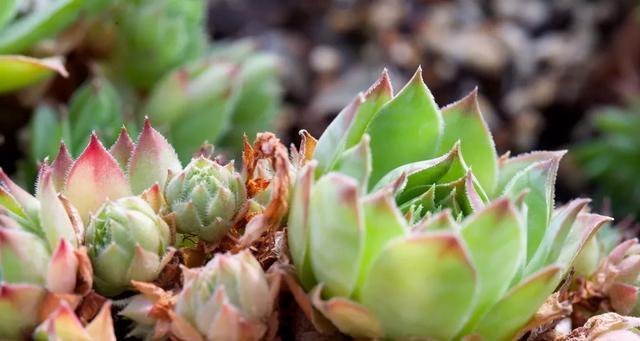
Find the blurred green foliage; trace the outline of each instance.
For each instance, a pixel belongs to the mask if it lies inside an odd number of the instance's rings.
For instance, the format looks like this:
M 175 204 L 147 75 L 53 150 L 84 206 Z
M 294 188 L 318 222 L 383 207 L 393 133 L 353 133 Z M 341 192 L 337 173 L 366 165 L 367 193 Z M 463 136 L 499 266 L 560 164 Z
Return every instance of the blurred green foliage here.
M 623 216 L 631 214 L 637 216 L 640 212 L 640 150 L 640 100 L 624 108 L 610 108 L 603 110 L 593 117 L 592 122 L 598 134 L 594 139 L 588 140 L 574 148 L 573 155 L 580 164 L 585 175 L 596 188 L 598 197 L 611 199 L 613 213 L 618 216 Z
M 0 77 L 0 91 L 8 92 L 26 88 L 42 99 L 31 104 L 34 111 L 26 140 L 26 159 L 19 164 L 21 178 L 28 184 L 35 176 L 37 164 L 47 157 L 56 157 L 58 141 L 63 140 L 74 158 L 80 154 L 91 131 L 95 131 L 107 145 L 114 142 L 120 130 L 124 125 L 134 136 L 146 115 L 170 140 L 184 162 L 204 142 L 214 143 L 232 155 L 238 155 L 238 149 L 243 133 L 252 136 L 262 130 L 271 130 L 281 105 L 281 87 L 279 77 L 279 62 L 273 54 L 259 51 L 252 41 L 210 43 L 207 38 L 206 20 L 207 0 L 56 0 L 37 2 L 26 0 L 6 0 L 0 2 L 0 70 L 10 70 Z M 82 62 L 89 71 L 88 78 L 78 85 L 68 103 L 55 97 L 48 89 L 53 82 L 46 82 L 56 73 L 67 76 L 62 61 L 72 51 L 81 51 Z M 15 53 L 24 54 L 20 56 L 6 55 Z

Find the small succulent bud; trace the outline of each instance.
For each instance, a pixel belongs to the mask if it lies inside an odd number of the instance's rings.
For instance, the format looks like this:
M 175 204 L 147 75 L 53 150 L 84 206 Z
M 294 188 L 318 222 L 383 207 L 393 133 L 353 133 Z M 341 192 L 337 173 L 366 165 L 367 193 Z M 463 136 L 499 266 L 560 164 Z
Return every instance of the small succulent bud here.
M 178 296 L 175 309 L 176 313 L 191 324 L 206 340 L 231 340 L 235 339 L 250 340 L 260 340 L 266 331 L 266 322 L 272 311 L 272 303 L 268 281 L 259 263 L 247 250 L 237 254 L 219 254 L 204 267 L 195 272 L 186 274 L 184 288 Z
M 161 219 L 145 201 L 138 197 L 125 197 L 115 201 L 107 202 L 93 218 L 86 232 L 86 242 L 89 249 L 89 253 L 94 269 L 94 278 L 97 291 L 104 295 L 111 296 L 116 295 L 128 289 L 132 280 L 145 281 L 153 281 L 161 270 L 161 260 L 166 254 L 170 238 L 169 226 Z
M 185 170 L 173 177 L 167 184 L 165 191 L 165 195 L 171 211 L 175 212 L 178 231 L 184 233 L 191 233 L 209 242 L 217 242 L 229 231 L 246 201 L 247 196 L 245 187 L 239 173 L 234 170 L 232 162 L 224 166 L 205 158 L 201 157 L 192 160 Z

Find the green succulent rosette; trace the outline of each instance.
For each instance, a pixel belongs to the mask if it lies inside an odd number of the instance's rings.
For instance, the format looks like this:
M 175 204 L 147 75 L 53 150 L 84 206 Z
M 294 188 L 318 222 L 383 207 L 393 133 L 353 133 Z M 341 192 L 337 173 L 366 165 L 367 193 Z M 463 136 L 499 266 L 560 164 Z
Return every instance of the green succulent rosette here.
M 168 225 L 157 215 L 149 204 L 139 197 L 125 197 L 115 201 L 107 202 L 95 215 L 87 228 L 85 236 L 90 258 L 94 267 L 94 280 L 97 291 L 108 296 L 114 296 L 130 288 L 132 280 L 141 281 L 151 281 L 155 279 L 162 268 L 162 259 L 166 256 L 170 240 L 170 233 Z
M 558 285 L 580 251 L 602 224 L 611 219 L 585 211 L 588 200 L 578 199 L 558 208 L 554 205 L 554 186 L 557 169 L 563 152 L 535 152 L 511 158 L 497 156 L 492 138 L 479 110 L 475 89 L 469 96 L 444 108 L 436 105 L 418 70 L 412 80 L 394 97 L 386 72 L 368 91 L 357 96 L 337 117 L 318 140 L 312 160 L 300 170 L 290 202 L 288 243 L 300 282 L 311 294 L 314 306 L 343 332 L 351 336 L 398 339 L 415 338 L 454 340 L 473 335 L 488 340 L 508 340 L 518 337 L 538 309 Z
M 204 157 L 199 157 L 192 160 L 183 171 L 171 177 L 166 186 L 165 195 L 169 211 L 175 214 L 178 232 L 195 235 L 203 240 L 214 243 L 220 241 L 238 219 L 239 213 L 244 207 L 247 200 L 247 193 L 241 176 L 234 168 L 234 163 L 229 163 L 224 166 Z

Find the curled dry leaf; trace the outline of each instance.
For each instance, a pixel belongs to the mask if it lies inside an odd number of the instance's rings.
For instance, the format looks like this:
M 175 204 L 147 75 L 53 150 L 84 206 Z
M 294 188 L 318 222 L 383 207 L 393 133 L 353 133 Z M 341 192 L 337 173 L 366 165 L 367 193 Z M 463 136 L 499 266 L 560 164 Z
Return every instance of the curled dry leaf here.
M 107 301 L 106 298 L 92 291 L 85 296 L 76 311 L 78 318 L 85 324 L 87 324 L 95 318 L 100 311 L 103 306 Z
M 591 317 L 585 324 L 585 325 L 572 331 L 563 341 L 585 341 L 589 340 L 608 341 L 619 340 L 617 341 L 637 340 L 637 335 L 633 338 L 622 336 L 621 332 L 640 327 L 640 318 L 627 316 L 622 316 L 615 313 L 607 313 Z
M 253 147 L 250 146 L 245 137 L 245 148 L 243 157 L 246 174 L 246 186 L 249 191 L 249 197 L 258 193 L 251 193 L 252 189 L 260 188 L 266 179 L 260 178 L 256 171 L 259 160 L 267 160 L 274 171 L 273 179 L 269 180 L 272 192 L 270 200 L 267 206 L 263 212 L 255 216 L 246 226 L 244 235 L 239 239 L 239 247 L 242 248 L 252 244 L 256 241 L 267 231 L 271 236 L 280 226 L 280 222 L 287 212 L 290 179 L 289 172 L 289 163 L 287 149 L 273 133 L 259 133 Z
M 560 294 L 557 292 L 552 294 L 538 310 L 532 319 L 522 330 L 520 334 L 521 336 L 525 334 L 529 331 L 532 331 L 532 335 L 534 334 L 539 335 L 553 328 L 557 322 L 571 315 L 572 311 L 572 304 L 568 301 L 560 301 Z

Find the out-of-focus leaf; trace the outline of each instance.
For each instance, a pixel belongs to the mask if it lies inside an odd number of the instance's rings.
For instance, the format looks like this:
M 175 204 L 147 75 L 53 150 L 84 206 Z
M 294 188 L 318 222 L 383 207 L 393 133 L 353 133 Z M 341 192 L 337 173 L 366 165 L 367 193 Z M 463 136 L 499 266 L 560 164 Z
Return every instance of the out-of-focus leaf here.
M 4 0 L 0 2 L 0 31 L 9 22 L 13 19 L 17 12 L 19 6 L 19 0 Z
M 231 123 L 230 130 L 224 138 L 223 145 L 234 147 L 242 142 L 243 133 L 252 138 L 260 131 L 273 130 L 275 117 L 280 111 L 282 89 L 278 77 L 278 61 L 273 55 L 265 54 L 258 54 L 241 64 L 241 70 L 233 90 L 237 91 L 236 105 L 231 115 Z
M 7 54 L 20 53 L 28 49 L 34 44 L 43 39 L 55 35 L 72 23 L 77 18 L 81 11 L 86 0 L 60 0 L 52 2 L 44 9 L 30 14 L 13 22 L 4 28 L 0 35 L 0 53 Z
M 72 155 L 77 156 L 84 148 L 88 144 L 90 133 L 94 130 L 107 145 L 114 143 L 123 124 L 122 108 L 122 104 L 119 96 L 112 84 L 105 78 L 96 78 L 84 84 L 75 92 L 71 100 L 69 108 L 69 121 L 71 136 L 71 143 L 70 147 Z
M 47 105 L 41 105 L 36 110 L 31 123 L 30 137 L 32 162 L 37 161 L 41 161 L 48 155 L 51 161 L 56 157 L 59 147 L 59 143 L 62 138 L 62 127 L 59 121 L 57 112 L 51 107 Z
M 0 56 L 0 93 L 14 91 L 34 84 L 44 80 L 52 76 L 57 73 L 64 77 L 68 76 L 67 72 L 62 63 L 62 59 L 58 57 L 39 59 L 24 56 L 14 55 Z

